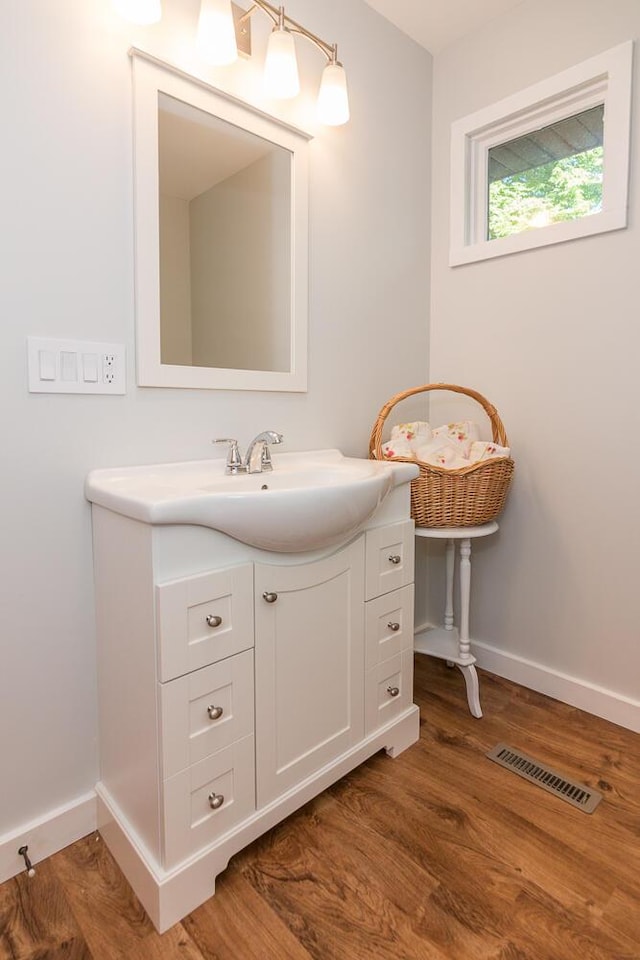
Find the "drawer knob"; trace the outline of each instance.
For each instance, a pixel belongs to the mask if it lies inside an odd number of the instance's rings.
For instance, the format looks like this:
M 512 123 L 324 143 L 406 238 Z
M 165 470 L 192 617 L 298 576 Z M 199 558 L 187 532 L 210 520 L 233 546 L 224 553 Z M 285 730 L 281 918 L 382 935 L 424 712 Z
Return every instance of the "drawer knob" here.
M 224 795 L 220 794 L 216 794 L 212 792 L 208 797 L 209 803 L 211 808 L 215 810 L 219 809 L 223 805 L 224 801 Z
M 223 708 L 224 707 L 211 705 L 207 709 L 208 716 L 212 720 L 217 720 L 222 716 L 224 711 Z
M 389 629 L 393 632 L 397 632 L 400 628 L 400 624 L 397 622 L 389 622 L 387 625 L 388 629 Z
M 274 603 L 279 598 L 277 593 L 265 591 L 262 596 L 264 600 L 268 603 Z
M 206 617 L 206 621 L 209 626 L 213 628 L 219 627 L 222 623 L 222 619 L 220 616 L 208 615 Z
M 396 697 L 399 695 L 400 691 L 398 687 L 396 686 L 390 686 L 388 687 L 387 688 L 387 693 L 392 697 Z
M 397 565 L 401 563 L 401 556 L 399 555 L 391 555 L 387 558 L 392 564 Z

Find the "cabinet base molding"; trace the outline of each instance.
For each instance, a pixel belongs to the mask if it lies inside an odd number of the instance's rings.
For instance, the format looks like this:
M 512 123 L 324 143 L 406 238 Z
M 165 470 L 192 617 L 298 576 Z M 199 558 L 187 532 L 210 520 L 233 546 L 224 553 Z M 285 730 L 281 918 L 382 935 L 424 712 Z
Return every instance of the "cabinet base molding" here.
M 405 712 L 361 741 L 353 748 L 245 819 L 196 855 L 169 871 L 165 871 L 144 848 L 109 792 L 101 782 L 96 788 L 98 800 L 98 826 L 103 838 L 158 931 L 163 933 L 215 893 L 215 878 L 226 868 L 231 857 L 382 748 L 391 758 L 396 757 L 419 739 L 419 708 L 412 704 Z

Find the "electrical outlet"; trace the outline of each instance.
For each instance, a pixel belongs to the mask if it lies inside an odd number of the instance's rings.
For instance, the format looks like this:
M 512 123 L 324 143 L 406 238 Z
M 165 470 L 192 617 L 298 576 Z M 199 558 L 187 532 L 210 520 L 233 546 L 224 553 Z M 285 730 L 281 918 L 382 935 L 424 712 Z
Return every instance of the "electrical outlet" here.
M 115 355 L 111 353 L 103 354 L 103 382 L 106 384 L 113 384 L 116 378 L 115 361 Z
M 121 394 L 126 393 L 125 378 L 125 348 L 122 344 L 90 342 L 27 337 L 28 355 L 29 391 L 54 393 Z

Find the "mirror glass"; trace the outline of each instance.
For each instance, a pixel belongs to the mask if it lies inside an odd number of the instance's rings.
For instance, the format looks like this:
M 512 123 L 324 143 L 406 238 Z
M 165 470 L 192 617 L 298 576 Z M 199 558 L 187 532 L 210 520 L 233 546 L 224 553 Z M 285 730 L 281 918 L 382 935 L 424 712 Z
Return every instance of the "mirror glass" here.
M 137 364 L 139 385 L 229 389 L 306 390 L 307 250 L 307 136 L 200 82 L 136 51 L 134 55 Z
M 291 331 L 291 156 L 290 151 L 160 92 L 158 108 L 161 363 L 165 364 L 289 372 Z

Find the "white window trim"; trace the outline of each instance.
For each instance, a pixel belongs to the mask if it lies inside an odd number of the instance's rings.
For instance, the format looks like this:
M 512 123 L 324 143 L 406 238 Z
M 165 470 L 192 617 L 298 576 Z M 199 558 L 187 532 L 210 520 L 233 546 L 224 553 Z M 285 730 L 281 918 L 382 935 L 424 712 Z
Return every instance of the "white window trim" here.
M 451 138 L 451 231 L 449 264 L 455 266 L 626 227 L 629 166 L 633 41 L 628 41 L 548 79 L 453 123 Z M 503 238 L 487 240 L 488 196 L 487 186 L 488 152 L 493 146 L 524 135 L 601 103 L 605 104 L 603 202 L 601 212 L 575 220 L 556 223 Z

